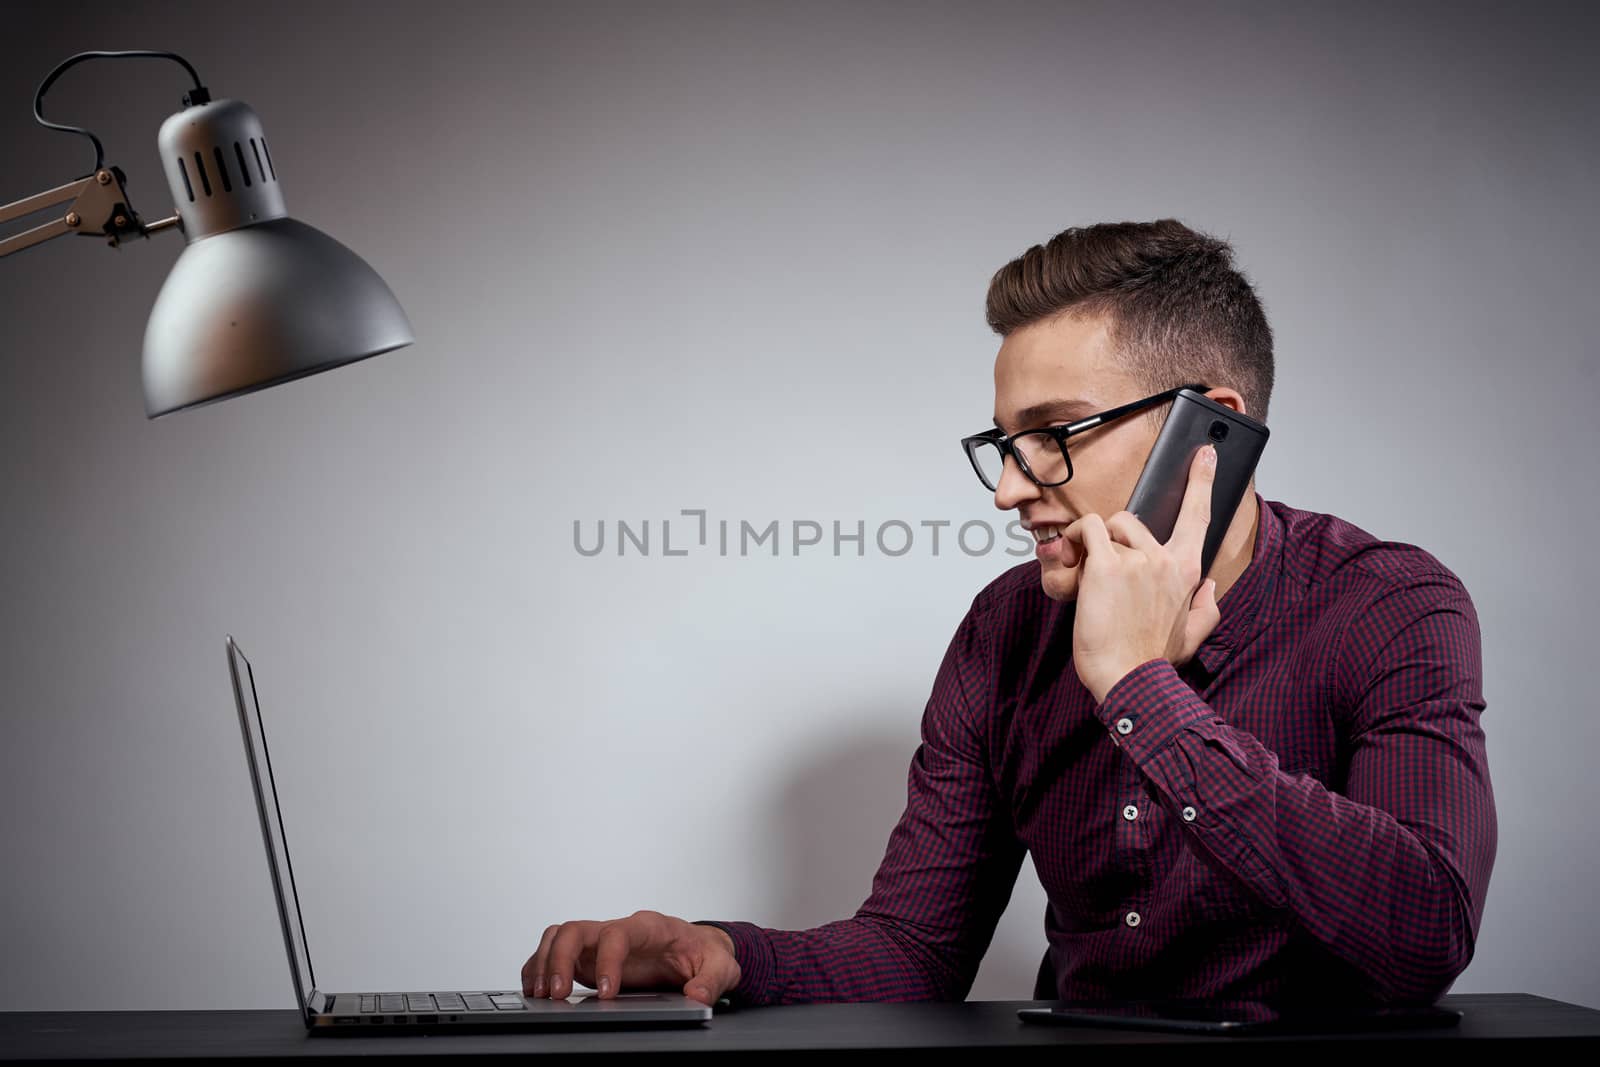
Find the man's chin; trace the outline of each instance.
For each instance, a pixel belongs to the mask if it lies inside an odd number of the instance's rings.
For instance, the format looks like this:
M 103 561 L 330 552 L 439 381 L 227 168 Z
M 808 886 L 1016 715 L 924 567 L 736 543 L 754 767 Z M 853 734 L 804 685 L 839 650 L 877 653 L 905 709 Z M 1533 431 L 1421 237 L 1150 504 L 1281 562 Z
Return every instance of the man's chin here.
M 1043 591 L 1048 598 L 1060 602 L 1069 602 L 1075 600 L 1079 578 L 1077 566 L 1068 567 L 1056 562 L 1041 562 L 1041 583 Z

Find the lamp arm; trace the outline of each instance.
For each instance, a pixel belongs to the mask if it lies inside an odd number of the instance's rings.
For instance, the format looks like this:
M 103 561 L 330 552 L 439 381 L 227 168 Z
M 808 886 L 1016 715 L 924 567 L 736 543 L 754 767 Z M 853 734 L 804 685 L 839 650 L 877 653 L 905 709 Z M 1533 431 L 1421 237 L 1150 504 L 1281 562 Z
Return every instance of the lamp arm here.
M 109 245 L 117 246 L 123 237 L 144 236 L 182 223 L 177 215 L 146 225 L 131 208 L 123 188 L 124 176 L 119 167 L 105 165 L 101 140 L 85 128 L 53 122 L 44 118 L 43 103 L 46 92 L 65 71 L 80 63 L 95 59 L 155 58 L 178 62 L 193 80 L 194 88 L 182 99 L 185 107 L 210 102 L 210 95 L 191 63 L 174 52 L 149 50 L 79 52 L 58 64 L 43 80 L 37 89 L 33 108 L 36 121 L 47 128 L 82 135 L 90 141 L 96 152 L 95 170 L 88 176 L 0 208 L 0 224 L 70 200 L 71 206 L 64 215 L 7 238 L 0 238 L 0 258 L 68 233 L 106 237 Z
M 120 167 L 100 167 L 94 174 L 0 207 L 0 225 L 50 207 L 70 202 L 70 207 L 63 215 L 6 238 L 0 238 L 0 258 L 51 239 L 69 234 L 106 237 L 109 245 L 116 246 L 125 237 L 143 236 L 182 224 L 176 215 L 147 225 L 129 205 Z

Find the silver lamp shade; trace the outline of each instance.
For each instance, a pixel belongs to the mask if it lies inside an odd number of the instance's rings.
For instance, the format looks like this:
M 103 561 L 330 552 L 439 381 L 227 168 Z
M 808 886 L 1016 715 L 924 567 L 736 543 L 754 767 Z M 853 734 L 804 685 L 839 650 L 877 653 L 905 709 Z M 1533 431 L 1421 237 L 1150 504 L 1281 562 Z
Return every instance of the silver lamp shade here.
M 219 100 L 172 114 L 161 127 L 158 147 L 188 243 L 160 290 L 145 330 L 143 372 L 147 414 L 151 417 L 247 393 L 402 347 L 415 340 L 409 322 L 394 296 L 379 275 L 350 249 L 318 230 L 288 217 L 259 119 L 249 107 L 234 100 Z

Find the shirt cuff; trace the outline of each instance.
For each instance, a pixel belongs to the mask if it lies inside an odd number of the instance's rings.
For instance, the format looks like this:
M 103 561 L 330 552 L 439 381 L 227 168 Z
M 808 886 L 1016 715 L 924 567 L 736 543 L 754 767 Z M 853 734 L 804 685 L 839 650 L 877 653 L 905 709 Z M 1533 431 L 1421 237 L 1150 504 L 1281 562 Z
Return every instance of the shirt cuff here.
M 774 958 L 770 940 L 763 929 L 751 923 L 698 920 L 692 924 L 711 926 L 725 931 L 734 942 L 734 957 L 740 968 L 741 976 L 738 985 L 724 993 L 731 1004 L 739 1006 L 753 1006 L 771 1003 L 771 990 L 774 974 Z
M 1215 713 L 1178 675 L 1172 664 L 1163 657 L 1142 663 L 1113 685 L 1095 711 L 1113 739 L 1135 763 L 1141 763 L 1162 750 L 1184 729 L 1215 720 Z

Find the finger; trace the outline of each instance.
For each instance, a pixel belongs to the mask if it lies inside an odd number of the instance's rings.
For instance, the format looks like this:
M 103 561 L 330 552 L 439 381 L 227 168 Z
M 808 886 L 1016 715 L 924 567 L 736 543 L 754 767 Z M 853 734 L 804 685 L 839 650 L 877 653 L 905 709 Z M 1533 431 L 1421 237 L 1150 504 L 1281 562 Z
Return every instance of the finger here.
M 721 950 L 704 956 L 701 969 L 685 984 L 683 991 L 686 996 L 712 1006 L 724 992 L 735 987 L 740 979 L 740 969 L 733 957 Z
M 620 991 L 626 960 L 632 951 L 642 948 L 649 935 L 642 924 L 629 919 L 604 924 L 600 929 L 596 942 L 595 965 L 596 988 L 601 999 L 610 999 Z
M 1101 566 L 1112 561 L 1116 550 L 1121 547 L 1114 544 L 1111 540 L 1104 521 L 1098 514 L 1092 513 L 1083 517 L 1083 542 L 1087 556 L 1086 563 L 1090 560 L 1098 560 Z
M 1208 444 L 1200 449 L 1192 462 L 1184 498 L 1169 546 L 1177 552 L 1180 560 L 1199 560 L 1211 517 L 1211 500 L 1216 468 L 1216 448 Z
M 561 999 L 571 995 L 573 978 L 579 954 L 592 939 L 592 930 L 595 924 L 591 922 L 572 922 L 563 925 L 553 940 L 545 968 L 549 996 L 553 999 Z
M 1116 555 L 1134 550 L 1112 541 L 1106 533 L 1105 521 L 1097 513 L 1089 513 L 1079 518 L 1062 530 L 1063 559 L 1069 552 L 1076 557 L 1070 565 L 1077 567 L 1085 565 L 1092 546 L 1099 546 L 1101 562 L 1097 567 L 1113 560 Z
M 550 944 L 560 929 L 560 924 L 548 926 L 542 936 L 536 951 L 524 965 L 521 974 L 523 995 L 539 997 L 545 994 L 545 966 Z
M 1096 513 L 1090 513 L 1082 516 L 1071 523 L 1060 532 L 1062 540 L 1075 544 L 1082 548 L 1086 548 L 1086 532 L 1088 525 L 1092 522 L 1103 522 Z
M 1125 510 L 1118 512 L 1106 521 L 1106 527 L 1113 541 L 1147 553 L 1159 548 L 1160 544 L 1144 523 L 1134 514 Z

